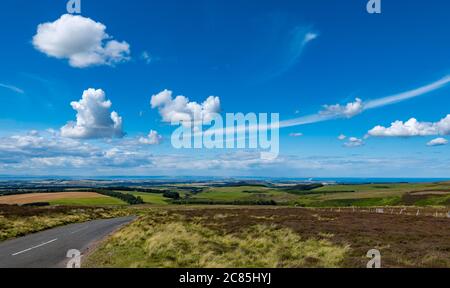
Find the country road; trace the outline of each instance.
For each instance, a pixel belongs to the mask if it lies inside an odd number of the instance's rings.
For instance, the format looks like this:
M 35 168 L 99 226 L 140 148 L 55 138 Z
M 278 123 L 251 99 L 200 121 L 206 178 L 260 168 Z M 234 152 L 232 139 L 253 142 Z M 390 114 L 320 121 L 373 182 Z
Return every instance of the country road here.
M 0 268 L 63 268 L 70 259 L 66 256 L 68 251 L 72 249 L 78 250 L 83 254 L 88 251 L 93 244 L 102 239 L 117 229 L 135 219 L 136 218 L 131 216 L 119 218 L 103 220 L 97 220 L 84 223 L 73 224 L 29 235 L 18 239 L 10 240 L 0 243 Z

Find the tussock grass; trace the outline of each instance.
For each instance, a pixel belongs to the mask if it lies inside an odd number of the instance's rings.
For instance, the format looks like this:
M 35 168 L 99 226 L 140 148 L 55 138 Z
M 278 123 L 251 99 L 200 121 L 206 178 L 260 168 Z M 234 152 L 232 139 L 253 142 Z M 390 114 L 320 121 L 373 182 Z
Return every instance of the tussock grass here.
M 55 211 L 51 208 L 42 208 L 38 209 L 32 208 L 19 208 L 27 211 L 27 215 L 15 214 L 6 214 L 1 210 L 7 206 L 2 206 L 0 210 L 0 241 L 18 237 L 56 227 L 73 223 L 85 222 L 90 220 L 111 218 L 124 216 L 130 214 L 124 209 L 120 209 L 92 208 L 88 209 L 78 208 L 68 208 L 60 211 L 58 210 Z M 35 210 L 36 214 L 32 215 Z
M 229 234 L 208 228 L 198 222 L 187 222 L 175 217 L 157 222 L 153 216 L 145 216 L 121 230 L 105 243 L 85 261 L 84 266 L 89 267 L 142 267 L 201 268 L 278 267 L 338 267 L 342 261 L 349 248 L 335 245 L 327 240 L 303 239 L 291 230 L 287 228 L 282 228 L 272 225 L 256 225 L 247 228 L 238 233 Z

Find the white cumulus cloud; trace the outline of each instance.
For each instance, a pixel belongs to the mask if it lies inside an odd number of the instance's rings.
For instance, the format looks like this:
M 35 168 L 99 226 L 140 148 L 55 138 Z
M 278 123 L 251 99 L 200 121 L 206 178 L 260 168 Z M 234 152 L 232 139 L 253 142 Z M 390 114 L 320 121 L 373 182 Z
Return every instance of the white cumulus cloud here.
M 115 40 L 105 32 L 106 26 L 102 23 L 93 21 L 92 19 L 76 15 L 64 14 L 57 21 L 40 24 L 37 29 L 37 33 L 33 38 L 33 44 L 35 48 L 48 56 L 60 59 L 68 59 L 69 63 L 72 67 L 83 68 L 96 65 L 111 65 L 130 60 L 130 45 L 126 42 L 119 42 Z
M 64 137 L 79 139 L 93 139 L 102 138 L 123 137 L 124 133 L 122 129 L 122 119 L 116 111 L 109 112 L 113 102 L 106 100 L 104 91 L 100 89 L 96 90 L 91 88 L 92 89 L 85 90 L 80 101 L 71 103 L 72 108 L 77 111 L 76 122 L 71 121 L 61 128 L 61 135 Z
M 401 121 L 396 121 L 392 123 L 390 127 L 378 126 L 375 127 L 368 132 L 368 135 L 378 137 L 407 137 L 422 136 L 445 135 L 450 135 L 450 114 L 438 122 L 419 122 L 417 119 L 413 118 L 405 122 Z
M 351 148 L 354 147 L 359 147 L 364 145 L 365 144 L 363 140 L 359 138 L 354 137 L 350 137 L 346 143 L 344 143 L 344 146 L 347 147 Z
M 427 146 L 441 146 L 446 145 L 448 144 L 448 140 L 444 138 L 437 138 L 435 139 L 434 139 L 427 143 Z
M 215 114 L 219 113 L 221 108 L 219 97 L 211 96 L 206 99 L 203 103 L 191 102 L 186 96 L 180 96 L 172 97 L 173 91 L 165 90 L 151 97 L 151 106 L 153 109 L 158 108 L 160 114 L 164 123 L 190 123 L 200 121 L 204 122 L 212 120 Z
M 161 144 L 163 138 L 162 137 L 157 131 L 151 130 L 148 135 L 147 137 L 140 137 L 139 139 L 139 143 L 147 145 L 157 145 Z
M 364 107 L 362 99 L 356 98 L 354 102 L 347 103 L 346 105 L 334 104 L 336 105 L 324 105 L 324 110 L 321 111 L 320 114 L 338 117 L 345 117 L 350 118 L 364 111 Z
M 342 141 L 346 139 L 347 137 L 343 134 L 342 134 L 338 136 L 338 140 Z

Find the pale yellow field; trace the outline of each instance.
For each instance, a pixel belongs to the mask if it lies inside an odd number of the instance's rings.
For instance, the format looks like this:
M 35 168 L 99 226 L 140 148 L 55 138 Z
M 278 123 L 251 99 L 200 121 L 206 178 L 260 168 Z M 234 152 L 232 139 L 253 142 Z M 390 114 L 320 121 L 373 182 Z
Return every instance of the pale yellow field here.
M 102 195 L 97 193 L 89 192 L 66 192 L 62 193 L 38 193 L 24 194 L 18 195 L 4 196 L 0 197 L 0 204 L 10 204 L 8 205 L 16 204 L 20 204 L 18 205 L 24 204 L 40 202 L 49 202 L 57 200 L 68 199 L 85 199 L 102 198 L 109 199 L 110 197 Z

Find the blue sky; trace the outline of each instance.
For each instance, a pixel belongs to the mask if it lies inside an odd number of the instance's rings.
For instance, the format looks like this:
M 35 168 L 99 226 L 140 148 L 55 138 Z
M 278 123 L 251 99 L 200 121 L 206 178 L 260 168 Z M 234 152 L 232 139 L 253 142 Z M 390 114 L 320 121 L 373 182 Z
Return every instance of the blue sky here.
M 382 1 L 382 15 L 372 15 L 365 12 L 366 1 L 317 0 L 313 1 L 249 1 L 166 1 L 114 0 L 104 1 L 82 0 L 82 20 L 59 22 L 66 13 L 66 0 L 4 0 L 0 12 L 0 31 L 2 38 L 0 58 L 0 175 L 186 175 L 325 177 L 450 177 L 449 133 L 450 81 L 446 78 L 450 73 L 450 20 L 448 16 L 450 4 L 443 1 Z M 150 106 L 151 97 L 165 89 L 202 104 L 210 95 L 219 97 L 221 113 L 279 113 L 282 120 L 321 115 L 336 104 L 333 116 L 324 121 L 280 129 L 280 156 L 274 161 L 262 161 L 257 150 L 177 150 L 171 147 L 170 136 L 174 127 L 165 122 L 161 111 Z M 71 102 L 80 100 L 88 88 L 103 89 L 105 101 L 111 101 L 104 119 L 111 129 L 100 131 L 73 125 L 64 131 L 63 127 L 77 118 Z M 394 102 L 371 109 L 364 109 L 371 100 L 410 91 L 443 80 L 442 85 L 403 101 Z M 100 33 L 97 50 L 90 54 L 75 53 L 93 41 L 94 33 Z M 349 115 L 345 109 L 348 103 L 356 104 L 356 112 Z M 115 123 L 108 115 L 114 110 L 122 119 Z M 79 28 L 94 29 L 89 33 L 76 34 Z M 39 33 L 38 24 L 48 24 Z M 394 121 L 402 121 L 401 125 L 390 127 Z M 58 34 L 50 29 L 58 25 Z M 413 117 L 418 121 L 404 124 Z M 347 137 L 339 141 L 340 134 Z

